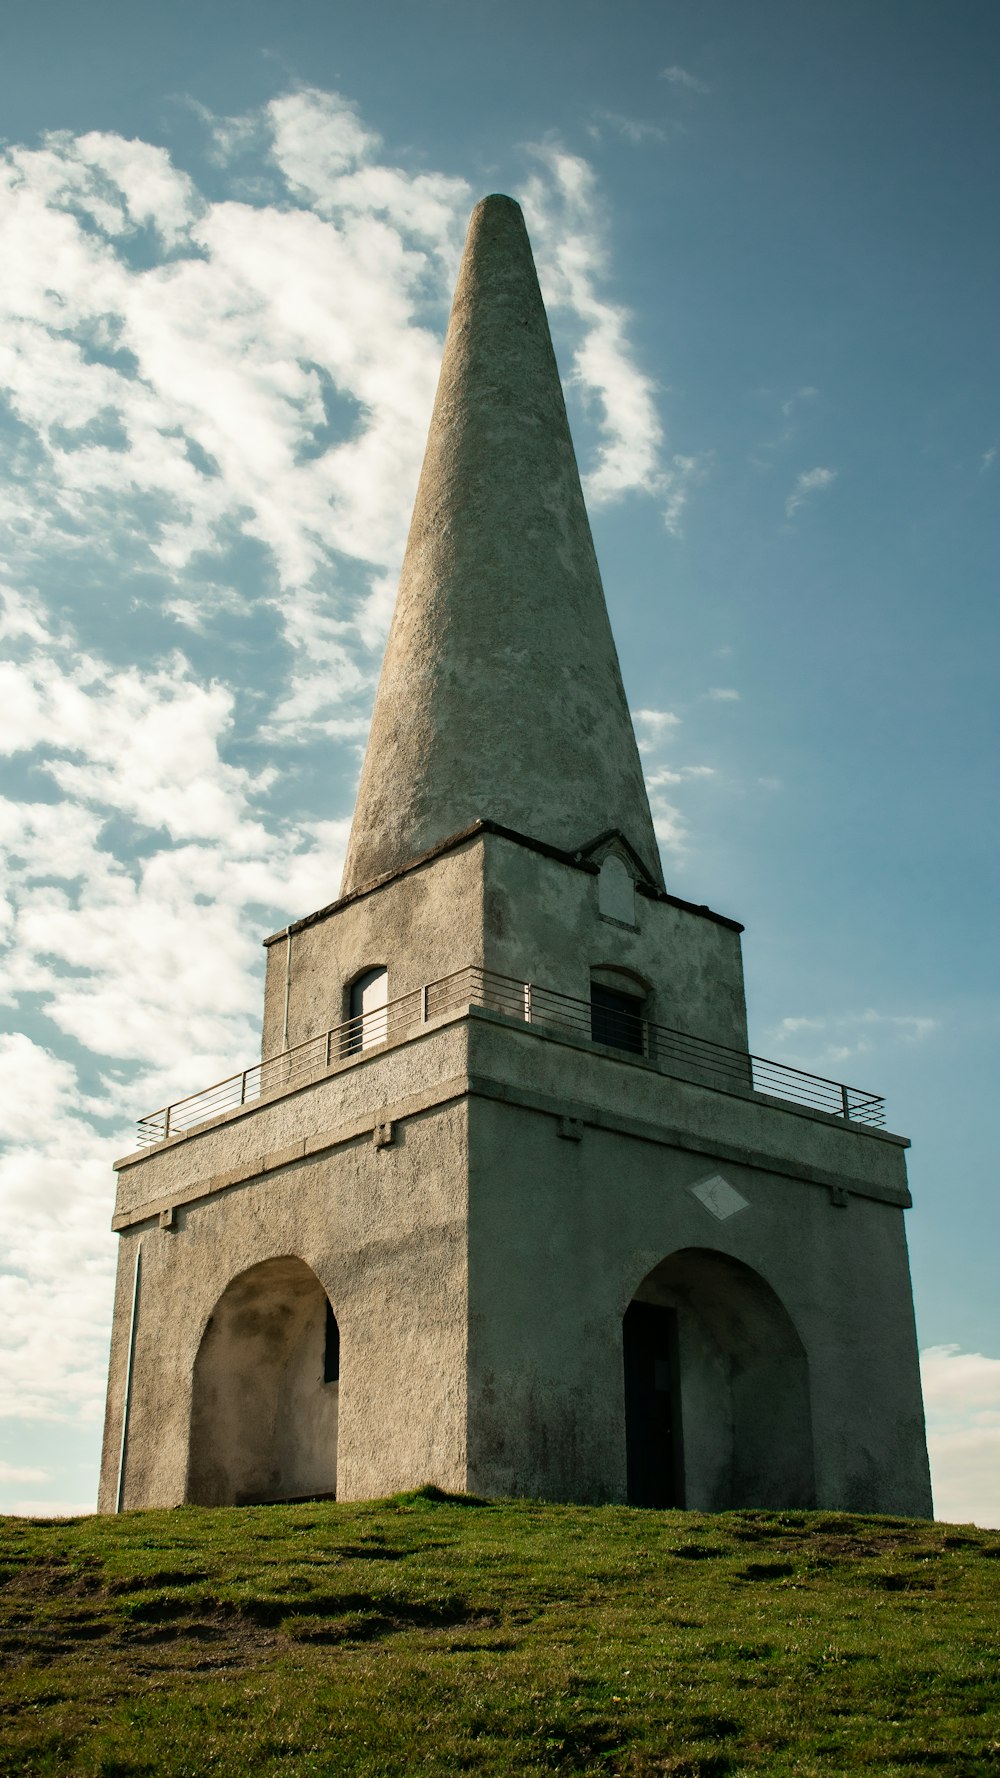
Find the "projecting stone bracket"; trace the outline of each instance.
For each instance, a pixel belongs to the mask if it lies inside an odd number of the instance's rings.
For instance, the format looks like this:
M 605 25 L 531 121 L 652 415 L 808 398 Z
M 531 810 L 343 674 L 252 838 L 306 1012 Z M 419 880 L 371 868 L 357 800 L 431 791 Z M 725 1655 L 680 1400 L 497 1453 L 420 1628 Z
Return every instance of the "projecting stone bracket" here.
M 373 1136 L 374 1146 L 379 1149 L 391 1146 L 394 1142 L 394 1124 L 390 1120 L 374 1125 Z
M 560 1137 L 567 1140 L 578 1142 L 582 1139 L 584 1126 L 582 1119 L 563 1115 L 558 1120 L 557 1132 Z

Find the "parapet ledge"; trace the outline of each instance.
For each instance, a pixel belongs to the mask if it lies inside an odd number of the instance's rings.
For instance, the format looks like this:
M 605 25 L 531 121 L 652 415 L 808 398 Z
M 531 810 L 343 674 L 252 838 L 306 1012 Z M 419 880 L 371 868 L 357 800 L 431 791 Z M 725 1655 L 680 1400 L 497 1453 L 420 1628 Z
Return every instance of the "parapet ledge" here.
M 599 865 L 581 851 L 571 852 L 517 831 L 489 819 L 480 819 L 446 838 L 405 864 L 368 882 L 268 936 L 261 942 L 268 947 L 329 918 L 345 907 L 368 896 L 387 885 L 419 870 L 440 857 L 483 835 L 495 835 L 523 848 L 553 859 L 569 868 L 594 876 L 599 874 Z M 745 930 L 741 923 L 702 904 L 696 904 L 672 894 L 647 879 L 636 882 L 636 892 L 648 899 L 659 901 L 740 933 Z

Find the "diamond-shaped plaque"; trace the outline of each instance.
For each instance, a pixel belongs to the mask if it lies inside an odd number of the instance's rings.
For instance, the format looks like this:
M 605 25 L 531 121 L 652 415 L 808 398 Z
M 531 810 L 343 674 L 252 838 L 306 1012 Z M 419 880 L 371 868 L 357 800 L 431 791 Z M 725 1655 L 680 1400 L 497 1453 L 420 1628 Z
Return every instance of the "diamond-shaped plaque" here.
M 721 1223 L 749 1206 L 749 1201 L 720 1174 L 715 1174 L 696 1183 L 688 1188 L 693 1196 Z

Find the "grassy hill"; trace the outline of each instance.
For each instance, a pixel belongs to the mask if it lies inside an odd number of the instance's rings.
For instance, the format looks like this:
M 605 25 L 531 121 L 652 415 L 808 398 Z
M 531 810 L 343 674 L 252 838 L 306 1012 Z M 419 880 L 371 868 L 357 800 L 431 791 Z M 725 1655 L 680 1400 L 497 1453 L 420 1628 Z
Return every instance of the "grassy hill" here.
M 708 1778 L 744 1774 L 1000 1774 L 1000 1534 L 907 1520 L 827 1514 L 741 1512 L 717 1515 L 453 1500 L 425 1491 L 380 1503 L 181 1510 L 69 1521 L 0 1520 L 0 1772 L 112 1778 L 257 1775 L 590 1774 Z

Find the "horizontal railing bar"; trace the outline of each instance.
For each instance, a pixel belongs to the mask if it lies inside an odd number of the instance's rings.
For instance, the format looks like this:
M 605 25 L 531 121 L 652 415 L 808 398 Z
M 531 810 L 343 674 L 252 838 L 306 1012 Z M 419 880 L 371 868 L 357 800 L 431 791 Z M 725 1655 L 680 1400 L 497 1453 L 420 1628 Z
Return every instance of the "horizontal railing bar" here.
M 232 1106 L 252 1104 L 270 1093 L 322 1073 L 334 1063 L 369 1054 L 394 1038 L 411 1033 L 428 1019 L 467 1005 L 501 1013 L 538 1028 L 583 1033 L 601 1050 L 651 1063 L 669 1072 L 671 1066 L 724 1084 L 775 1097 L 867 1125 L 884 1125 L 884 1099 L 878 1095 L 690 1033 L 655 1024 L 631 1013 L 602 1009 L 597 1017 L 591 1004 L 555 990 L 469 965 L 340 1024 L 138 1120 L 139 1142 L 158 1142 L 175 1132 L 185 1131 Z

